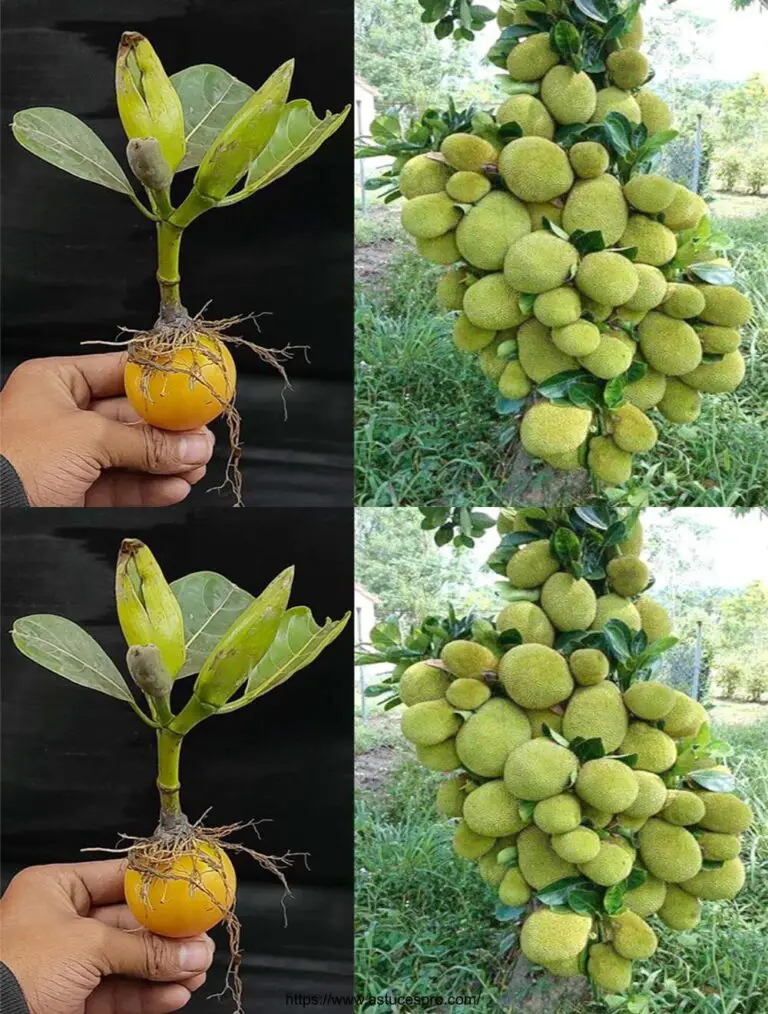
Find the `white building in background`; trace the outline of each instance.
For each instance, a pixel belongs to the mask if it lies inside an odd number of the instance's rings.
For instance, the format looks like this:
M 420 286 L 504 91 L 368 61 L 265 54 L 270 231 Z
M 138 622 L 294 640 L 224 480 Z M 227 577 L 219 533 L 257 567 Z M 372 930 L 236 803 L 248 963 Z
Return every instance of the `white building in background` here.
M 370 640 L 370 633 L 376 622 L 375 608 L 381 600 L 366 590 L 359 582 L 354 584 L 354 608 L 355 640 L 356 644 L 367 644 Z
M 370 132 L 370 126 L 376 115 L 376 100 L 379 96 L 379 91 L 360 76 L 356 74 L 354 84 L 355 130 L 356 137 L 368 136 Z

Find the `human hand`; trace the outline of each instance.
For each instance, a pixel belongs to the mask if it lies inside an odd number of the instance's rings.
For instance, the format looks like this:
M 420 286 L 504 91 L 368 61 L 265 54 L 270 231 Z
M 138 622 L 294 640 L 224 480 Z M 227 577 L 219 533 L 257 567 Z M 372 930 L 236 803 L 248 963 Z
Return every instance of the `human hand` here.
M 146 1014 L 165 1014 L 185 1006 L 194 990 L 203 984 L 213 956 L 214 944 L 207 935 L 185 940 L 162 938 L 140 928 L 124 903 L 123 882 L 126 860 L 30 867 L 13 878 L 0 903 L 3 931 L 0 958 L 14 974 L 24 994 L 31 1014 L 123 1014 L 130 1010 Z
M 118 353 L 34 359 L 21 364 L 10 376 L 0 397 L 2 436 L 0 451 L 16 469 L 32 507 L 170 506 L 183 500 L 204 475 L 213 450 L 214 436 L 205 428 L 192 432 L 170 432 L 154 428 L 141 421 L 124 397 L 123 376 L 126 353 Z

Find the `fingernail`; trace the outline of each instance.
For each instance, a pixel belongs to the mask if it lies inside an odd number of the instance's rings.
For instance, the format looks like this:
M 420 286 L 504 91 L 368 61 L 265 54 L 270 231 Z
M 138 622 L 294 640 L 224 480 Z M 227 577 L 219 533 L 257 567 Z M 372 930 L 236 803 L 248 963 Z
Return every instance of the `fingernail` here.
M 212 445 L 208 437 L 203 434 L 193 434 L 188 436 L 180 438 L 179 453 L 180 461 L 185 464 L 203 464 L 207 462 L 211 455 Z
M 179 957 L 179 963 L 181 971 L 204 971 L 209 967 L 211 960 L 212 954 L 211 950 L 206 943 L 200 942 L 190 942 L 181 946 Z

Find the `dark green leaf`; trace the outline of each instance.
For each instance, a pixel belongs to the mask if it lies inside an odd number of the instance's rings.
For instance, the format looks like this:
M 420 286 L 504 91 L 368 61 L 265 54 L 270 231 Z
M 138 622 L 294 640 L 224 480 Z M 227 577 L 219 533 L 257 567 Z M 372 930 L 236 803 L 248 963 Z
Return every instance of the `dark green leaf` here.
M 496 410 L 499 415 L 511 415 L 519 412 L 525 404 L 525 399 L 509 399 L 499 395 L 496 402 Z
M 602 232 L 595 230 L 585 232 L 581 230 L 575 230 L 568 240 L 577 250 L 582 257 L 589 253 L 601 251 L 605 249 L 606 245 L 603 238 Z
M 556 881 L 537 893 L 537 900 L 543 904 L 549 906 L 561 905 L 567 901 L 568 896 L 573 889 L 578 886 L 580 887 L 585 885 L 585 880 L 580 876 L 571 876 Z
M 598 759 L 604 757 L 606 752 L 603 745 L 602 740 L 598 737 L 593 737 L 588 739 L 575 740 L 571 741 L 570 749 L 578 758 L 582 764 L 589 760 Z
M 498 921 L 503 922 L 508 922 L 516 920 L 522 916 L 525 911 L 525 906 L 514 907 L 505 905 L 501 902 L 497 902 L 495 906 L 495 914 Z
M 523 643 L 523 640 L 522 636 L 518 630 L 514 628 L 510 628 L 498 634 L 498 643 L 500 647 L 507 648 L 511 648 Z

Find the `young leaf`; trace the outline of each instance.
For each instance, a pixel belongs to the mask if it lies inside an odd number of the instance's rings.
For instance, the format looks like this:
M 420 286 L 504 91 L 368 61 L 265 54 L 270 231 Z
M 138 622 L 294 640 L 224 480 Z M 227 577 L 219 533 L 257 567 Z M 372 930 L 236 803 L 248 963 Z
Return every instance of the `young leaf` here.
M 732 267 L 708 263 L 696 263 L 689 266 L 688 271 L 689 273 L 710 284 L 717 285 L 732 285 L 735 279 L 735 273 Z
M 254 600 L 254 596 L 240 588 L 221 575 L 209 571 L 193 572 L 171 583 L 171 589 L 180 605 L 184 622 L 186 646 L 186 658 L 177 678 L 183 677 L 198 673 L 204 662 L 236 619 Z
M 180 98 L 183 112 L 186 142 L 186 153 L 177 170 L 196 167 L 218 135 L 235 114 L 254 93 L 254 89 L 239 80 L 220 67 L 208 63 L 189 67 L 171 76 L 170 80 Z
M 43 160 L 75 176 L 134 198 L 134 193 L 124 172 L 110 151 L 90 127 L 73 115 L 63 110 L 46 107 L 38 107 L 20 111 L 14 117 L 11 126 L 15 139 L 26 149 Z
M 14 623 L 11 633 L 15 645 L 21 653 L 43 667 L 79 685 L 91 688 L 110 696 L 133 704 L 134 700 L 124 679 L 102 648 L 85 630 L 66 618 L 47 614 L 38 614 L 21 618 Z
M 335 114 L 328 112 L 322 120 L 315 114 L 309 100 L 299 99 L 286 104 L 273 134 L 263 151 L 251 164 L 243 188 L 224 199 L 221 203 L 227 205 L 236 203 L 275 181 L 312 155 L 324 141 L 339 129 L 347 117 L 351 107 L 347 106 L 341 113 Z
M 692 771 L 688 776 L 689 780 L 693 781 L 704 788 L 716 792 L 732 792 L 735 787 L 735 779 L 733 775 L 727 772 L 709 769 Z

